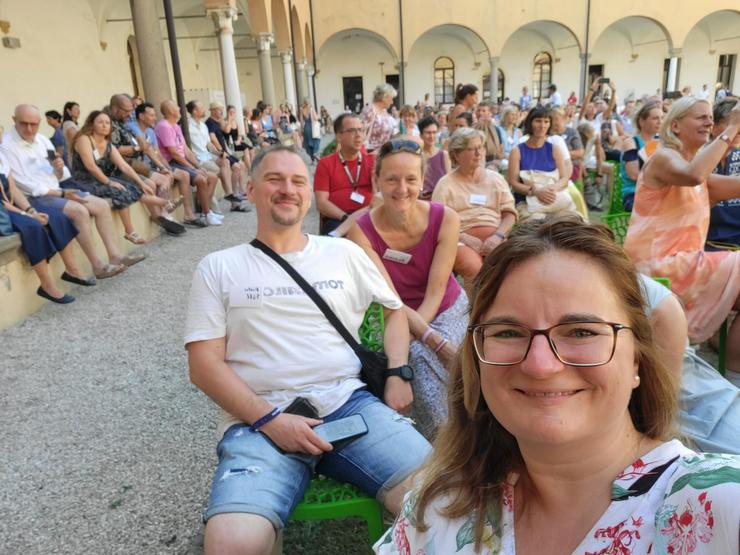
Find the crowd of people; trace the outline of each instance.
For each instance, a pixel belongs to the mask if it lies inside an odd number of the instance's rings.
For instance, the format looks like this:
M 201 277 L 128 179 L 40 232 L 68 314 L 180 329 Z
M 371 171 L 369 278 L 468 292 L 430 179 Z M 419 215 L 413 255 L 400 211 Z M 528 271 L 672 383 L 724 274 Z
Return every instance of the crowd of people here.
M 314 178 L 293 147 L 279 144 L 256 155 L 247 187 L 257 212 L 257 237 L 251 243 L 211 254 L 200 263 L 193 278 L 185 337 L 192 381 L 222 408 L 218 461 L 205 518 L 205 552 L 268 553 L 315 471 L 358 485 L 399 517 L 373 549 L 383 554 L 576 552 L 731 553 L 739 549 L 740 395 L 740 320 L 729 323 L 726 379 L 690 346 L 710 338 L 740 307 L 740 255 L 736 239 L 713 242 L 722 252 L 707 252 L 711 205 L 725 204 L 722 233 L 738 223 L 740 106 L 732 95 L 711 103 L 696 96 L 618 100 L 614 81 L 595 79 L 581 107 L 572 93 L 565 106 L 553 84 L 546 102 L 534 102 L 524 89 L 521 104 L 480 102 L 476 85 L 459 85 L 453 107 L 405 106 L 394 116 L 395 89 L 381 84 L 361 113 L 344 112 L 334 119 L 335 146 L 316 163 Z M 384 309 L 383 347 L 388 359 L 384 389 L 373 390 L 368 360 L 352 346 L 371 301 Z M 608 227 L 588 223 L 608 187 L 623 175 L 631 179 L 620 200 L 632 214 L 624 249 Z M 301 227 L 314 193 L 320 217 L 319 235 L 304 234 Z M 341 422 L 349 435 L 331 440 L 323 430 Z M 303 117 L 313 127 L 315 112 L 309 106 Z M 669 278 L 670 289 L 652 278 Z
M 19 105 L 0 148 L 4 205 L 41 282 L 38 294 L 59 303 L 70 302 L 49 273 L 48 260 L 58 251 L 66 267 L 61 279 L 88 286 L 144 259 L 144 254 L 122 255 L 111 214 L 121 218 L 125 240 L 142 244 L 128 209 L 139 200 L 168 234 L 222 223 L 213 194 L 219 179 L 232 211 L 256 210 L 256 240 L 208 255 L 199 263 L 192 281 L 185 331 L 191 381 L 221 407 L 217 466 L 204 518 L 206 553 L 269 553 L 315 471 L 354 484 L 380 501 L 398 519 L 373 549 L 382 554 L 578 552 L 599 553 L 736 553 L 740 546 L 740 319 L 732 319 L 740 305 L 740 104 L 724 87 L 715 102 L 688 94 L 619 98 L 615 82 L 598 77 L 581 104 L 573 93 L 564 101 L 553 84 L 546 99 L 534 100 L 525 86 L 517 102 L 480 100 L 476 85 L 458 85 L 453 106 L 433 106 L 428 99 L 394 113 L 395 89 L 381 84 L 361 113 L 340 113 L 331 123 L 336 146 L 321 158 L 319 140 L 328 127 L 328 112 L 305 102 L 295 116 L 290 105 L 257 105 L 245 119 L 243 136 L 234 108 L 195 100 L 186 104 L 189 145 L 180 126 L 180 107 L 171 99 L 162 103 L 160 121 L 152 104 L 115 94 L 105 109 L 92 111 L 81 126 L 79 105 L 45 113 L 54 130 L 53 141 L 38 134 L 41 112 L 31 105 Z M 356 340 L 370 304 L 383 310 L 383 349 L 387 359 L 380 392 L 361 379 L 371 366 L 343 330 Z M 631 213 L 624 249 L 607 227 L 588 223 L 619 179 L 622 209 Z M 726 378 L 698 355 L 691 345 L 709 340 L 727 321 Z M 69 249 L 76 238 L 91 263 L 96 278 L 83 275 Z M 319 235 L 305 234 L 301 226 L 314 198 L 320 217 Z M 107 249 L 107 263 L 94 253 L 90 215 Z M 333 440 L 327 431 L 335 422 L 353 433 Z M 179 223 L 172 213 L 182 204 L 185 218 Z M 652 278 L 669 278 L 669 289 Z
M 158 108 L 136 96 L 116 93 L 102 109 L 94 109 L 83 120 L 78 102 L 66 102 L 61 113 L 50 109 L 43 114 L 53 133 L 49 139 L 39 133 L 42 115 L 36 105 L 19 104 L 13 114 L 13 128 L 0 135 L 0 180 L 3 186 L 2 212 L 9 214 L 0 234 L 19 233 L 23 250 L 40 281 L 37 295 L 63 305 L 74 301 L 74 296 L 63 291 L 58 280 L 50 272 L 49 261 L 58 252 L 66 268 L 60 279 L 79 286 L 94 286 L 97 279 L 110 278 L 147 258 L 141 251 L 125 255 L 115 229 L 114 215 L 120 219 L 124 230 L 122 238 L 138 246 L 146 243 L 142 230 L 136 230 L 129 207 L 140 201 L 154 222 L 170 235 L 181 236 L 187 229 L 222 225 L 224 217 L 215 191 L 219 182 L 231 212 L 248 212 L 252 208 L 246 200 L 246 184 L 253 157 L 263 148 L 278 143 L 302 146 L 301 123 L 287 102 L 274 109 L 261 101 L 245 115 L 241 134 L 236 108 L 212 101 L 207 109 L 199 99 L 186 103 L 187 142 L 181 126 L 181 107 L 172 100 L 163 101 Z M 86 275 L 76 262 L 72 248 L 76 240 L 92 267 L 93 276 Z M 107 262 L 96 253 L 91 217 L 108 254 Z M 304 122 L 310 129 L 315 113 L 312 109 Z M 173 212 L 183 206 L 183 218 L 179 222 Z M 319 156 L 314 138 L 309 156 Z

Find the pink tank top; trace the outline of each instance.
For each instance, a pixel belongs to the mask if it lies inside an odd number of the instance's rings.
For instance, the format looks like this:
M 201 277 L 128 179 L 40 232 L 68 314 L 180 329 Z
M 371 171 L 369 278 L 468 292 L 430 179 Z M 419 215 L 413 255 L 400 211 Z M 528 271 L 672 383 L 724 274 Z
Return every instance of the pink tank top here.
M 384 254 L 390 249 L 374 227 L 369 212 L 356 221 L 368 239 L 373 249 L 380 257 L 394 285 L 404 304 L 415 310 L 420 306 L 424 299 L 431 266 L 444 214 L 444 205 L 431 201 L 428 226 L 419 242 L 405 253 L 412 256 L 407 263 L 400 262 L 384 258 Z M 461 290 L 460 286 L 451 273 L 443 297 L 436 315 L 440 314 L 452 305 L 456 300 Z

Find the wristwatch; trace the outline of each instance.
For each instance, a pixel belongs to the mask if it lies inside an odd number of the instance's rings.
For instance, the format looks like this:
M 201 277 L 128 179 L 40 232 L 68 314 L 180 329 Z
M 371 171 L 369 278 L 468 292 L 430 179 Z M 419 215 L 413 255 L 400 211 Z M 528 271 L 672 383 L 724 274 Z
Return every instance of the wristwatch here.
M 396 376 L 408 382 L 414 380 L 414 372 L 412 367 L 408 365 L 404 365 L 399 367 L 387 369 L 386 372 L 386 377 Z
M 731 146 L 733 142 L 727 134 L 723 134 L 718 137 L 729 145 L 727 146 Z

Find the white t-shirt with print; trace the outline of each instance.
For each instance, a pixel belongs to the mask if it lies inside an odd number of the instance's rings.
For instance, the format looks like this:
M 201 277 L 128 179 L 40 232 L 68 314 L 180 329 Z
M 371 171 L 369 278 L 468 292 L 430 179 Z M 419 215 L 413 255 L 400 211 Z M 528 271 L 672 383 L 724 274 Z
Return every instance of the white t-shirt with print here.
M 284 270 L 266 255 L 247 243 L 207 255 L 199 264 L 192 281 L 184 339 L 185 343 L 226 337 L 226 363 L 261 397 L 271 404 L 284 408 L 299 396 L 305 397 L 315 406 L 322 417 L 342 406 L 354 390 L 364 386 L 359 379 L 360 363 L 352 350 L 313 302 Z M 355 338 L 367 308 L 374 301 L 392 309 L 401 309 L 402 303 L 361 248 L 348 240 L 308 235 L 308 241 L 303 250 L 282 255 L 319 293 Z M 219 435 L 239 420 L 223 410 L 219 425 Z

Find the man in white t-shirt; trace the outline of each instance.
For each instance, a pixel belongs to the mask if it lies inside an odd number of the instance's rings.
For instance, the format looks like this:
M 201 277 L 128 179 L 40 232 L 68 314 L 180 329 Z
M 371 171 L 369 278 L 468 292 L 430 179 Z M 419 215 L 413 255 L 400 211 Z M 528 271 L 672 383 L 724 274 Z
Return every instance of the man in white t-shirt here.
M 390 362 L 383 403 L 368 392 L 359 377 L 361 366 L 353 351 L 303 290 L 279 265 L 257 248 L 244 244 L 208 255 L 198 266 L 193 278 L 185 334 L 191 380 L 223 409 L 219 429 L 218 463 L 205 518 L 205 552 L 271 553 L 276 531 L 283 527 L 293 507 L 300 501 L 314 470 L 354 484 L 380 500 L 390 510 L 397 513 L 413 472 L 427 456 L 431 446 L 400 413 L 409 409 L 412 399 L 408 358 L 409 332 L 401 301 L 360 247 L 346 240 L 302 234 L 301 223 L 310 206 L 312 190 L 307 167 L 294 148 L 277 145 L 255 156 L 247 192 L 257 212 L 257 238 L 282 256 L 315 288 L 355 338 L 371 301 L 385 306 L 384 348 Z M 323 422 L 332 422 L 357 414 L 364 418 L 368 433 L 335 450 L 311 428 Z M 300 397 L 315 408 L 316 419 L 282 412 Z

